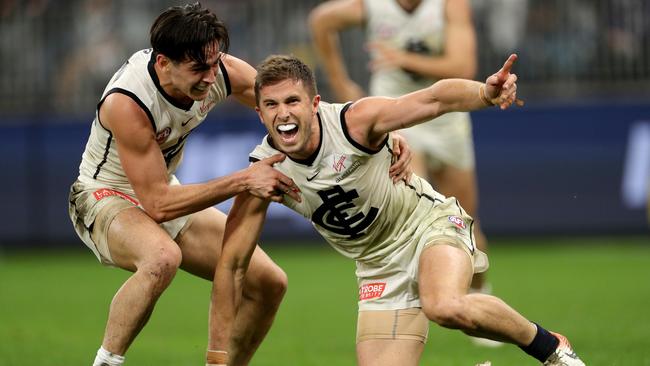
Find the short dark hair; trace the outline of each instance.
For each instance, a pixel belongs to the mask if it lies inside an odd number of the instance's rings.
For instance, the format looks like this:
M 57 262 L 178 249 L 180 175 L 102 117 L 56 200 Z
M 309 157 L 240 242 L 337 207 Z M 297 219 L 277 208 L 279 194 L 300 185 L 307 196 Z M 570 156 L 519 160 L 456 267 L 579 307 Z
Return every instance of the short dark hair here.
M 314 75 L 311 69 L 299 59 L 292 55 L 270 55 L 257 66 L 257 73 L 255 81 L 255 90 L 256 102 L 259 107 L 260 90 L 262 87 L 275 84 L 288 79 L 302 82 L 303 86 L 307 88 L 308 95 L 313 98 L 317 93 L 317 89 Z
M 226 26 L 215 14 L 208 9 L 201 8 L 201 4 L 197 3 L 171 7 L 166 10 L 156 18 L 150 30 L 150 42 L 154 52 L 163 54 L 174 62 L 181 62 L 189 60 L 202 64 L 207 63 L 207 50 L 217 41 L 219 46 L 219 51 L 226 53 L 229 47 L 229 34 Z

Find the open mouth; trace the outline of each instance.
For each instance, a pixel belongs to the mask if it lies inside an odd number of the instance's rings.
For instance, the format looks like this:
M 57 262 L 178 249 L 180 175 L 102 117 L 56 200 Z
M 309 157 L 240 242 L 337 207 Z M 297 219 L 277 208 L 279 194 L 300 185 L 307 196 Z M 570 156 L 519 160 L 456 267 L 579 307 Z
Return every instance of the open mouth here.
M 198 92 L 199 93 L 204 93 L 208 90 L 209 86 L 210 85 L 194 85 L 193 87 L 194 91 Z
M 294 123 L 289 123 L 287 124 L 283 124 L 276 127 L 277 132 L 284 142 L 289 142 L 293 141 L 296 136 L 298 132 L 298 125 Z

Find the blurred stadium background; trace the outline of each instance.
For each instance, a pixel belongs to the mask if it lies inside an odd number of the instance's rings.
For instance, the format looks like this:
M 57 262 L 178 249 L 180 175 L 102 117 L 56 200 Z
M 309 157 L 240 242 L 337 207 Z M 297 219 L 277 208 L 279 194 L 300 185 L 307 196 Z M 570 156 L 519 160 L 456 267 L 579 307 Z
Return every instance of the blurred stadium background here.
M 529 315 L 554 329 L 566 331 L 591 365 L 650 365 L 649 336 L 650 262 L 647 209 L 650 180 L 650 3 L 646 0 L 473 0 L 479 44 L 479 81 L 499 67 L 510 52 L 518 52 L 519 93 L 527 106 L 504 112 L 485 110 L 473 114 L 483 225 L 491 241 L 492 278 L 496 293 Z M 96 103 L 109 77 L 133 51 L 148 47 L 148 28 L 158 12 L 178 1 L 75 0 L 1 0 L 0 7 L 0 200 L 5 208 L 0 213 L 0 364 L 85 365 L 99 344 L 108 301 L 127 273 L 100 267 L 73 232 L 67 213 L 68 186 L 75 178 Z M 291 286 L 275 325 L 255 360 L 262 365 L 346 365 L 354 364 L 355 288 L 352 263 L 325 250 L 306 221 L 275 204 L 263 238 L 267 250 L 289 275 Z M 305 22 L 316 0 L 223 0 L 201 2 L 219 13 L 231 29 L 231 53 L 255 65 L 270 53 L 295 53 L 315 67 L 324 99 L 329 100 L 330 90 L 319 69 Z M 180 273 L 129 355 L 129 364 L 188 365 L 202 364 L 209 284 Z M 180 179 L 188 183 L 226 174 L 247 164 L 247 154 L 264 133 L 254 113 L 232 102 L 218 107 L 189 139 Z M 466 365 L 489 359 L 496 365 L 534 365 L 515 349 L 469 350 L 463 336 L 434 330 L 423 364 Z M 352 76 L 364 85 L 368 78 L 362 31 L 345 32 L 342 41 Z M 274 244 L 288 239 L 301 245 L 288 247 Z
M 529 234 L 647 234 L 646 210 L 650 174 L 650 3 L 643 0 L 474 0 L 474 15 L 479 41 L 480 70 L 476 79 L 482 79 L 502 64 L 508 54 L 515 51 L 521 56 L 515 68 L 520 78 L 520 94 L 527 106 L 503 113 L 488 110 L 474 113 L 474 129 L 485 232 L 492 235 Z M 79 159 L 100 94 L 110 76 L 133 51 L 148 47 L 148 27 L 161 10 L 178 2 L 154 0 L 137 1 L 75 0 L 63 1 L 34 0 L 0 1 L 0 158 L 4 183 L 0 195 L 5 208 L 0 215 L 0 238 L 3 247 L 23 247 L 37 245 L 79 245 L 66 214 L 68 186 L 76 176 Z M 292 53 L 300 56 L 316 68 L 321 94 L 329 100 L 329 87 L 319 71 L 305 21 L 316 0 L 203 1 L 221 15 L 231 29 L 231 53 L 255 65 L 270 53 Z M 216 109 L 189 140 L 185 163 L 179 174 L 184 182 L 203 180 L 228 173 L 247 164 L 246 155 L 264 133 L 253 112 L 232 103 Z M 342 42 L 353 77 L 365 85 L 368 75 L 361 30 L 344 33 Z M 309 225 L 279 206 L 273 208 L 272 220 L 290 221 L 298 238 L 313 235 Z M 270 229 L 264 235 L 287 235 Z

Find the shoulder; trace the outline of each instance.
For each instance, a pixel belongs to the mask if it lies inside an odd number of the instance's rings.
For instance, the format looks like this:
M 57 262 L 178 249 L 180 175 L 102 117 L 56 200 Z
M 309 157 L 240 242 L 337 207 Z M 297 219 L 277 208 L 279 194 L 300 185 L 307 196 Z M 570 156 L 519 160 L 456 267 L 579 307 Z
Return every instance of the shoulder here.
M 221 58 L 221 61 L 225 69 L 232 89 L 232 93 L 235 94 L 244 92 L 253 87 L 256 73 L 255 69 L 248 63 L 234 56 L 225 53 Z
M 253 151 L 249 155 L 249 162 L 255 162 L 266 158 L 282 152 L 274 147 L 269 135 L 265 135 L 262 140 L 260 144 L 255 147 Z

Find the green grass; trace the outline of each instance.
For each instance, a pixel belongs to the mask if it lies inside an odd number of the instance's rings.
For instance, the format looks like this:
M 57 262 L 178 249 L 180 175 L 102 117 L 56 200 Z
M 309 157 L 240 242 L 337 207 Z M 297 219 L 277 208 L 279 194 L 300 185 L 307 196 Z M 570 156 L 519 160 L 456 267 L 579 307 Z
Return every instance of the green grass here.
M 491 265 L 489 276 L 495 293 L 529 318 L 568 336 L 587 365 L 650 366 L 650 238 L 552 239 L 493 239 L 490 255 Z M 101 340 L 108 305 L 114 292 L 128 276 L 128 272 L 100 266 L 89 251 L 59 253 L 49 251 L 0 254 L 0 365 L 90 365 Z M 313 365 L 342 366 L 355 364 L 354 347 L 357 291 L 353 264 L 323 244 L 285 247 L 267 246 L 267 251 L 289 276 L 289 290 L 273 327 L 253 360 L 252 365 Z M 127 355 L 127 365 L 153 366 L 174 365 L 203 365 L 207 333 L 207 310 L 211 284 L 180 272 L 171 286 L 160 300 L 150 322 L 133 344 Z M 488 359 L 495 366 L 522 366 L 539 364 L 512 346 L 490 349 L 478 348 L 459 332 L 433 326 L 421 365 L 468 366 Z

